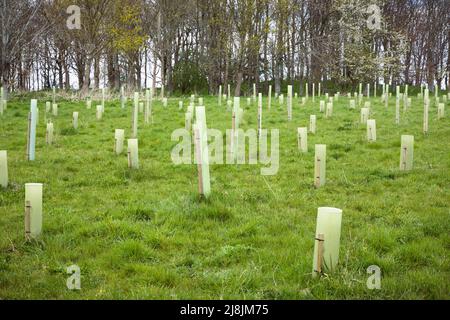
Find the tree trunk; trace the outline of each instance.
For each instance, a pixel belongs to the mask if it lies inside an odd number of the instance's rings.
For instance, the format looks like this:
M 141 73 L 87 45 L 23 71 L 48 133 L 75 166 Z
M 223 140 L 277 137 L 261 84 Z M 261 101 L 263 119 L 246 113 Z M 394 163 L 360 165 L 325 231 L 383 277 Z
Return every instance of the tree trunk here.
M 81 91 L 82 96 L 87 96 L 88 92 L 89 94 L 90 80 L 90 72 L 93 58 L 92 60 L 92 58 L 88 56 L 88 58 L 86 59 L 83 77 L 82 92 Z
M 96 58 L 95 57 L 94 68 L 94 88 L 98 90 L 100 86 L 99 87 L 100 81 L 100 57 L 98 54 Z
M 238 71 L 236 77 L 236 84 L 234 96 L 237 97 L 239 97 L 240 96 L 242 80 L 243 80 L 243 73 L 242 71 Z

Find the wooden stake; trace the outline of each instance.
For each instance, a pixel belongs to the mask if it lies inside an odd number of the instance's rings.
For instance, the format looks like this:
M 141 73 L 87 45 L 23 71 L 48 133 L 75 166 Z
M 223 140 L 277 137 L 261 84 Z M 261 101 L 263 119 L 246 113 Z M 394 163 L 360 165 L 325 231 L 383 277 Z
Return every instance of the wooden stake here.
M 31 205 L 30 201 L 26 201 L 25 212 L 25 238 L 28 242 L 31 238 Z
M 317 238 L 314 240 L 318 241 L 318 245 L 317 264 L 317 268 L 316 272 L 320 274 L 322 274 L 323 256 L 323 254 L 324 234 L 318 234 Z

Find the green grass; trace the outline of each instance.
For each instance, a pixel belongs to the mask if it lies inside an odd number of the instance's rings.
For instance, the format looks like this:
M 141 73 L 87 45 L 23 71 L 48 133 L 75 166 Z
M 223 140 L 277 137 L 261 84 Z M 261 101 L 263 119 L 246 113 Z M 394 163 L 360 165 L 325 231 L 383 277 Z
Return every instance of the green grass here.
M 450 158 L 449 154 L 450 124 L 448 116 L 438 121 L 434 99 L 430 109 L 430 133 L 422 135 L 422 104 L 416 97 L 406 114 L 401 113 L 401 125 L 395 125 L 395 98 L 391 98 L 387 110 L 378 98 L 372 100 L 372 117 L 377 120 L 377 143 L 366 143 L 366 128 L 359 123 L 359 108 L 348 111 L 348 98 L 342 97 L 335 103 L 333 117 L 327 120 L 319 111 L 319 98 L 303 107 L 294 99 L 293 121 L 288 123 L 286 109 L 274 102 L 269 112 L 264 98 L 263 127 L 280 129 L 280 166 L 277 176 L 260 176 L 261 165 L 211 165 L 212 196 L 205 201 L 198 196 L 196 165 L 173 165 L 169 152 L 178 143 L 171 141 L 171 131 L 184 126 L 184 111 L 178 111 L 178 98 L 170 99 L 166 110 L 159 101 L 154 103 L 154 125 L 145 125 L 141 113 L 139 126 L 140 170 L 128 170 L 126 155 L 117 156 L 113 153 L 114 129 L 123 127 L 130 136 L 131 108 L 121 110 L 118 102 L 107 102 L 102 122 L 95 119 L 95 105 L 88 111 L 83 103 L 59 101 L 59 114 L 55 119 L 55 144 L 50 146 L 45 145 L 45 99 L 39 100 L 40 118 L 37 133 L 36 161 L 30 162 L 25 159 L 27 116 L 30 96 L 8 102 L 8 109 L 0 120 L 0 149 L 8 149 L 10 186 L 0 192 L 0 299 L 235 299 L 448 299 L 450 291 L 449 234 L 450 218 Z M 343 209 L 343 218 L 339 269 L 326 277 L 313 279 L 311 275 L 316 215 L 319 206 L 331 206 Z M 28 182 L 44 182 L 44 218 L 42 239 L 29 243 L 24 242 L 24 185 Z M 223 130 L 231 127 L 231 113 L 217 105 L 216 97 L 204 97 L 208 127 Z M 314 147 L 316 143 L 327 144 L 327 184 L 318 190 L 313 187 Z M 415 135 L 414 171 L 399 172 L 400 137 L 403 133 Z M 296 133 L 299 126 L 308 126 L 310 114 L 317 114 L 317 134 L 308 136 L 309 153 L 301 154 L 297 149 Z M 76 263 L 81 269 L 81 291 L 71 291 L 66 288 L 66 267 Z M 367 290 L 367 266 L 378 265 L 382 272 L 381 290 Z M 242 128 L 257 128 L 256 106 L 247 107 L 245 97 L 240 104 L 245 110 Z M 79 111 L 79 129 L 71 129 L 72 111 Z

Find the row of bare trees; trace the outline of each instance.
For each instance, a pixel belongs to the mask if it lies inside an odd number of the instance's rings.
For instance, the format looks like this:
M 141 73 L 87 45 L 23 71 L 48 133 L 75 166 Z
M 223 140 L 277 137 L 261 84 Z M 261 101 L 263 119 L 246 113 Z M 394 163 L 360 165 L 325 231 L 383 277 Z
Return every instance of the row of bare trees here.
M 159 87 L 163 84 L 168 92 L 216 91 L 219 84 L 232 84 L 236 95 L 245 92 L 254 83 L 265 87 L 272 82 L 276 92 L 280 91 L 283 83 L 297 81 L 302 89 L 305 82 L 330 81 L 340 86 L 354 85 L 359 82 L 378 82 L 448 85 L 448 74 L 450 62 L 449 37 L 450 15 L 446 0 L 304 0 L 26 0 L 0 0 L 0 73 L 2 84 L 12 90 L 40 90 L 54 86 L 66 89 L 80 88 L 83 92 L 105 85 L 117 91 L 123 84 L 131 89 L 152 86 Z M 80 7 L 81 30 L 67 28 L 67 9 L 71 4 Z M 380 13 L 368 8 L 371 4 L 380 7 Z

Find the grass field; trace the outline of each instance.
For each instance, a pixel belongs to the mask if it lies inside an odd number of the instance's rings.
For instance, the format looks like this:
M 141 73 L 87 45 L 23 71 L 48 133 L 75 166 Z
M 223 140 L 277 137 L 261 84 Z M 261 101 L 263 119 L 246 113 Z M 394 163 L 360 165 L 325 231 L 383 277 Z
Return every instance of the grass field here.
M 270 112 L 264 97 L 263 127 L 280 129 L 280 166 L 277 176 L 260 176 L 261 165 L 210 165 L 212 196 L 205 201 L 198 196 L 197 165 L 173 165 L 170 152 L 177 143 L 170 140 L 172 131 L 184 127 L 184 110 L 178 110 L 178 98 L 170 99 L 166 110 L 158 100 L 153 103 L 154 124 L 145 126 L 142 113 L 139 120 L 139 170 L 128 170 L 126 155 L 117 156 L 113 151 L 115 128 L 123 128 L 130 135 L 131 102 L 123 111 L 118 101 L 107 103 L 102 121 L 95 120 L 95 105 L 88 111 L 84 102 L 58 101 L 60 114 L 52 119 L 55 125 L 55 142 L 51 147 L 45 144 L 45 102 L 49 97 L 38 100 L 40 109 L 35 162 L 28 162 L 25 155 L 27 120 L 29 96 L 9 101 L 8 109 L 0 120 L 0 150 L 8 150 L 10 186 L 0 192 L 0 299 L 317 299 L 448 299 L 450 295 L 450 125 L 449 116 L 439 121 L 433 97 L 430 107 L 429 135 L 422 134 L 423 103 L 413 96 L 411 109 L 401 115 L 401 125 L 395 125 L 395 97 L 390 98 L 389 109 L 385 108 L 379 97 L 372 99 L 372 116 L 377 122 L 377 143 L 366 142 L 366 126 L 359 124 L 360 109 L 348 110 L 348 97 L 341 97 L 334 105 L 333 117 L 327 120 L 319 110 L 319 99 L 301 107 L 299 100 L 294 100 L 293 120 L 288 123 L 286 110 L 273 99 Z M 343 214 L 339 269 L 325 277 L 313 279 L 311 275 L 317 208 L 323 206 L 342 208 Z M 44 210 L 43 233 L 40 240 L 27 243 L 24 239 L 24 184 L 28 182 L 44 182 Z M 227 112 L 225 102 L 219 108 L 216 97 L 204 97 L 208 127 L 224 131 L 231 126 L 231 112 Z M 316 143 L 327 144 L 327 184 L 318 190 L 313 187 L 314 147 Z M 399 171 L 400 139 L 401 134 L 415 135 L 414 170 L 406 172 Z M 309 153 L 301 154 L 297 147 L 297 127 L 308 126 L 310 114 L 317 114 L 317 133 L 308 135 Z M 81 291 L 69 291 L 66 286 L 66 268 L 74 264 L 81 267 Z M 377 264 L 382 270 L 381 290 L 367 290 L 367 268 Z M 257 105 L 247 106 L 243 97 L 240 104 L 245 109 L 242 127 L 246 129 L 257 127 Z M 75 131 L 71 126 L 72 111 L 79 111 L 79 128 Z

